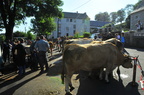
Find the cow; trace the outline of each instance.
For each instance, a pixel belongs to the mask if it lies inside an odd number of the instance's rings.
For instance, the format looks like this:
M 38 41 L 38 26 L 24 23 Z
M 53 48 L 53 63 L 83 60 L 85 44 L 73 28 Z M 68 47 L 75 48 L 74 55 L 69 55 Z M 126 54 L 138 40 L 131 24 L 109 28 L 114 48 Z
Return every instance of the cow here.
M 99 44 L 97 43 L 101 44 L 105 42 L 111 42 L 111 43 L 116 45 L 120 51 L 124 50 L 122 49 L 123 47 L 122 43 L 117 39 L 115 38 L 111 38 L 107 40 L 103 41 L 95 41 L 92 39 L 86 38 L 82 38 L 80 39 L 73 39 L 65 40 L 64 42 L 64 46 L 62 47 L 64 47 L 69 44 L 89 44 L 87 43 L 95 44 Z
M 93 39 L 85 38 L 81 38 L 77 39 L 69 39 L 64 41 L 63 46 L 64 47 L 69 44 L 87 44 L 93 42 L 91 41 L 95 41 Z
M 109 39 L 108 39 L 104 41 L 92 41 L 91 44 L 95 44 L 100 43 L 101 44 L 107 42 L 109 42 L 116 45 L 118 49 L 122 52 L 123 48 L 123 44 L 117 39 L 115 38 L 111 38 Z
M 64 51 L 63 54 L 63 70 L 61 75 L 62 81 L 63 84 L 65 78 L 65 87 L 66 95 L 70 95 L 70 91 L 71 91 L 75 88 L 72 86 L 71 79 L 71 78 L 74 72 L 82 70 L 87 71 L 91 71 L 93 70 L 106 68 L 106 72 L 105 77 L 106 82 L 109 82 L 108 76 L 110 72 L 112 72 L 116 67 L 121 65 L 126 68 L 132 68 L 131 60 L 128 56 L 124 56 L 118 49 L 114 44 L 107 42 L 106 42 L 102 44 L 86 44 L 82 45 L 78 44 L 71 44 L 66 46 Z M 100 77 L 101 79 L 101 74 Z M 70 90 L 69 88 L 70 86 Z

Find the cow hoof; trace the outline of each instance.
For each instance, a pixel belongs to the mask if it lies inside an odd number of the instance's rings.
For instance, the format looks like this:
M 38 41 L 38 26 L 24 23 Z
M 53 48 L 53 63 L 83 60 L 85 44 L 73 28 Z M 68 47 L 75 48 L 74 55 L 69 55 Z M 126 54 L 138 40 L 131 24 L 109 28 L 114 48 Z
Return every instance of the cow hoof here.
M 72 87 L 70 88 L 70 92 L 74 90 L 76 88 Z
M 69 92 L 68 92 L 64 95 L 73 95 Z

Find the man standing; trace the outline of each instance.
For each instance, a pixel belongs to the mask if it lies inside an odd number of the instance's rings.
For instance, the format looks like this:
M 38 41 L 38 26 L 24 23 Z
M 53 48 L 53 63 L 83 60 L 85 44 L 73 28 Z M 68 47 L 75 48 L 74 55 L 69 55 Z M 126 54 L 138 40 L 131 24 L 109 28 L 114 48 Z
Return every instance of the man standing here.
M 140 21 L 139 19 L 136 25 L 137 29 L 137 32 L 141 32 L 142 29 L 143 31 L 143 27 L 141 22 Z
M 36 42 L 35 46 L 33 47 L 37 49 L 38 53 L 38 58 L 41 71 L 40 73 L 43 73 L 44 71 L 44 64 L 46 68 L 46 70 L 47 72 L 49 68 L 48 65 L 46 57 L 46 52 L 48 51 L 49 47 L 50 47 L 48 42 L 44 40 L 45 38 L 42 34 L 40 37 L 40 40 Z
M 15 51 L 14 54 L 15 62 L 18 67 L 19 72 L 19 76 L 25 75 L 25 70 L 26 64 L 25 60 L 26 54 L 25 47 L 22 45 L 24 41 L 24 39 L 21 39 L 17 42 L 19 43 L 15 46 L 14 51 Z

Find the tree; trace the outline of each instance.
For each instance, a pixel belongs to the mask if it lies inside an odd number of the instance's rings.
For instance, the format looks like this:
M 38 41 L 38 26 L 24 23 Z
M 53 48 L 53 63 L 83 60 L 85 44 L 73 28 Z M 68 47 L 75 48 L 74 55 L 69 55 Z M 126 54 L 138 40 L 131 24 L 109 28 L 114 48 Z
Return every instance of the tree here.
M 33 27 L 32 29 L 34 33 L 37 33 L 39 35 L 43 34 L 44 35 L 48 35 L 57 28 L 56 27 L 56 26 L 54 22 L 54 18 L 48 17 L 50 18 L 43 18 L 39 16 L 39 17 L 34 18 L 36 19 L 32 19 Z
M 35 36 L 29 31 L 28 31 L 26 36 L 28 37 L 26 38 L 31 40 L 35 38 Z
M 38 15 L 36 14 L 41 14 L 41 17 L 58 17 L 62 15 L 62 9 L 61 9 L 58 7 L 63 5 L 61 4 L 63 4 L 61 0 L 1 0 L 0 5 L 0 12 L 4 27 L 6 31 L 5 35 L 6 37 L 6 39 L 10 39 L 10 40 L 12 39 L 13 29 L 15 25 L 16 22 L 22 21 L 24 22 L 26 17 L 30 17 L 32 16 L 34 17 Z
M 109 12 L 102 12 L 104 13 L 99 12 L 101 13 L 95 15 L 95 20 L 98 21 L 102 21 L 109 22 L 110 21 L 110 17 L 108 13 Z
M 124 21 L 125 17 L 125 13 L 124 9 L 121 9 L 117 11 L 117 17 L 118 15 L 117 22 L 123 23 L 121 22 Z
M 28 35 L 26 33 L 19 31 L 17 31 L 13 33 L 13 37 L 26 37 Z
M 128 4 L 124 9 L 124 10 L 126 14 L 127 17 L 134 9 L 134 5 L 130 4 Z
M 111 12 L 110 14 L 110 18 L 112 23 L 116 23 L 117 19 L 117 12 Z
M 134 10 L 144 6 L 144 0 L 139 0 L 134 6 Z

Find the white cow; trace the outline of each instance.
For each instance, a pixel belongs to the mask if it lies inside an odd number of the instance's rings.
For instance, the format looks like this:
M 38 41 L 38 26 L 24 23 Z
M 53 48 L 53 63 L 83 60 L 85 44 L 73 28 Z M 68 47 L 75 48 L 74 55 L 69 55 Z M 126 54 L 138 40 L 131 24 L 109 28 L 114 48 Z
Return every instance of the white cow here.
M 126 68 L 132 68 L 131 59 L 129 57 L 125 57 L 118 49 L 116 46 L 108 42 L 106 42 L 102 44 L 87 44 L 83 45 L 77 44 L 71 44 L 66 46 L 63 55 L 63 70 L 61 78 L 62 78 L 62 82 L 64 83 L 64 75 L 65 77 L 65 88 L 66 94 L 68 94 L 69 95 L 70 93 L 74 88 L 72 85 L 71 80 L 71 78 L 74 72 L 77 71 L 82 70 L 87 71 L 91 71 L 93 70 L 106 68 L 106 72 L 105 77 L 106 82 L 109 82 L 108 75 L 109 73 L 113 71 L 116 67 L 121 65 Z M 70 86 L 70 90 L 69 88 Z

